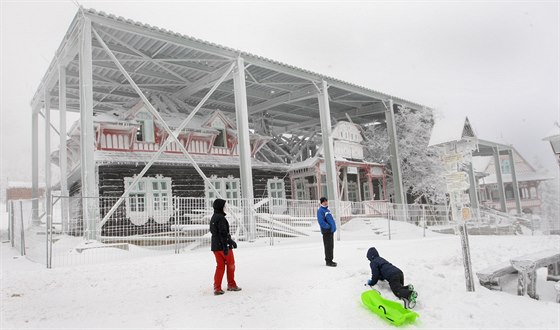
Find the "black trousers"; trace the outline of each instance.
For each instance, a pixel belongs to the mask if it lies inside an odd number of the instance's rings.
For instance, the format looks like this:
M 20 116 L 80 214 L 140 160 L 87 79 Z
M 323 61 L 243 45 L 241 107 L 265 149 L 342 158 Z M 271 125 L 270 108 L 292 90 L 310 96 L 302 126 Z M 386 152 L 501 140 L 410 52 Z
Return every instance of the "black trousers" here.
M 394 275 L 388 280 L 389 282 L 390 287 L 393 293 L 399 298 L 406 298 L 408 299 L 411 293 L 411 290 L 404 286 L 404 275 L 402 272 L 398 272 L 400 273 Z
M 333 233 L 329 231 L 325 231 L 321 231 L 323 237 L 323 241 L 325 254 L 325 261 L 328 263 L 332 262 L 333 260 L 334 240 Z

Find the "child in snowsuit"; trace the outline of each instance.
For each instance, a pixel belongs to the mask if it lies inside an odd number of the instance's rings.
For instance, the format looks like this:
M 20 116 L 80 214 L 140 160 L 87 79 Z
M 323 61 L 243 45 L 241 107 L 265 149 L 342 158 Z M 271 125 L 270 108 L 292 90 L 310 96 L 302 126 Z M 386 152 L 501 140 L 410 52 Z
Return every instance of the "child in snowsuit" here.
M 411 285 L 404 286 L 404 274 L 400 269 L 390 263 L 379 255 L 378 251 L 372 246 L 367 253 L 367 258 L 370 262 L 370 266 L 372 274 L 372 278 L 368 280 L 368 285 L 371 286 L 375 285 L 380 280 L 384 280 L 388 281 L 391 289 L 395 296 L 396 296 L 404 301 L 405 308 L 411 308 L 415 307 L 417 294 L 414 290 L 413 286 Z

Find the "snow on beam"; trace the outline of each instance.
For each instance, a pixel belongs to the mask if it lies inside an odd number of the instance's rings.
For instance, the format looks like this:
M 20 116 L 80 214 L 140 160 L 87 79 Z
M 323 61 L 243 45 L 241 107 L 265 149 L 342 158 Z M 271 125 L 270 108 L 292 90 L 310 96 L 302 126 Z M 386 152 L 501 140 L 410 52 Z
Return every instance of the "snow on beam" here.
M 210 86 L 214 85 L 215 83 L 223 74 L 229 67 L 225 65 L 220 68 L 216 70 L 208 75 L 194 82 L 188 86 L 180 90 L 173 94 L 176 98 L 177 97 L 181 99 L 185 99 Z M 228 76 L 226 80 L 230 80 L 232 78 Z
M 299 90 L 288 93 L 269 100 L 261 103 L 254 106 L 250 107 L 249 112 L 250 115 L 261 112 L 281 104 L 291 103 L 307 99 L 317 97 L 317 90 L 315 86 L 309 86 Z
M 153 60 L 153 57 L 157 56 L 157 55 L 170 44 L 166 43 L 150 56 L 149 56 L 142 52 L 129 45 L 121 39 L 101 30 L 100 29 L 99 33 L 111 39 L 120 44 L 145 60 L 138 68 L 138 69 L 147 63 L 151 63 L 186 83 L 190 83 L 190 81 L 172 70 L 167 68 L 160 63 Z

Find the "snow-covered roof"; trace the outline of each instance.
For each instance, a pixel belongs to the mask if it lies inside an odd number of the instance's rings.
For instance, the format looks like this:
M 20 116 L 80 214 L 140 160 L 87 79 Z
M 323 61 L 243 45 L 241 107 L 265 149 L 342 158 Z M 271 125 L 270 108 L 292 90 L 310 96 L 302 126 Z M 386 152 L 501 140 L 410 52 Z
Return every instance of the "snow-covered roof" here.
M 97 164 L 147 164 L 154 154 L 150 152 L 129 152 L 107 151 L 95 151 L 95 159 Z M 220 155 L 196 154 L 191 154 L 192 157 L 199 166 L 210 167 L 239 167 L 240 161 L 238 156 Z M 189 161 L 183 154 L 176 154 L 162 153 L 154 164 L 159 164 L 182 165 L 189 166 Z M 275 163 L 268 163 L 252 158 L 251 165 L 254 168 L 288 170 L 288 165 Z
M 318 161 L 323 160 L 323 157 L 316 156 L 307 159 L 301 162 L 293 163 L 289 166 L 289 170 L 291 171 L 308 168 L 315 166 Z M 365 164 L 370 165 L 384 166 L 383 164 L 371 162 L 363 161 L 351 160 L 341 157 L 335 157 L 335 162 L 342 162 L 355 165 L 361 165 Z
M 7 184 L 7 188 L 32 188 L 32 182 L 22 181 L 8 181 Z M 39 183 L 39 187 L 44 187 L 44 183 Z
M 187 113 L 202 100 L 206 99 L 203 106 L 208 109 L 218 109 L 234 119 L 235 101 L 232 75 L 227 75 L 219 88 L 205 99 L 208 89 L 226 73 L 230 71 L 236 60 L 242 57 L 247 74 L 246 95 L 251 116 L 259 116 L 266 113 L 276 120 L 270 122 L 274 128 L 300 133 L 318 129 L 318 111 L 309 111 L 309 104 L 315 102 L 317 93 L 316 84 L 324 81 L 328 84 L 330 97 L 334 99 L 343 97 L 352 100 L 352 105 L 334 102 L 330 104 L 331 115 L 337 120 L 343 119 L 350 110 L 363 109 L 357 112 L 367 112 L 368 116 L 360 115 L 352 117 L 356 124 L 370 123 L 373 119 L 371 115 L 383 117 L 385 110 L 380 101 L 391 99 L 397 104 L 412 109 L 422 109 L 423 105 L 358 85 L 249 53 L 219 45 L 157 27 L 89 9 L 81 8 L 74 18 L 32 100 L 32 108 L 37 109 L 44 97 L 45 91 L 49 91 L 51 108 L 59 108 L 57 74 L 58 68 L 62 63 L 72 72 L 79 72 L 79 63 L 74 44 L 79 40 L 84 17 L 89 20 L 95 35 L 96 46 L 91 48 L 93 62 L 108 60 L 106 49 L 98 46 L 105 44 L 141 89 L 152 105 L 163 113 L 167 111 Z M 93 98 L 97 100 L 93 105 L 93 113 L 110 112 L 121 107 L 130 107 L 140 100 L 138 92 L 127 83 L 119 84 L 118 88 L 107 82 L 122 81 L 122 73 L 109 64 L 103 65 L 94 65 L 92 69 Z M 68 74 L 67 85 L 79 84 L 79 75 Z M 67 111 L 79 111 L 79 101 L 67 104 Z M 162 64 L 140 54 L 153 54 L 157 52 Z M 130 64 L 130 60 L 139 61 L 137 65 Z M 130 49 L 123 50 L 123 45 Z
M 428 146 L 433 146 L 446 143 L 459 141 L 465 138 L 476 138 L 476 137 L 467 117 L 463 119 L 440 119 L 436 120 L 431 132 L 430 140 Z
M 534 172 L 527 172 L 523 173 L 516 173 L 517 182 L 536 181 L 542 181 L 554 179 L 554 177 L 544 173 Z M 481 184 L 493 184 L 497 183 L 496 173 L 493 173 L 483 178 Z M 502 174 L 502 182 L 507 183 L 512 182 L 512 174 Z
M 552 130 L 547 133 L 543 139 L 544 140 L 553 141 L 551 140 L 556 140 L 560 139 L 560 126 L 555 126 Z
M 479 172 L 484 172 L 490 163 L 493 159 L 493 157 L 491 156 L 481 156 L 477 157 L 472 157 L 472 163 L 474 171 Z
M 306 159 L 303 161 L 295 163 L 290 164 L 289 166 L 289 170 L 292 171 L 308 168 L 315 166 L 317 162 L 318 162 L 320 158 L 316 156 L 315 157 L 311 157 Z

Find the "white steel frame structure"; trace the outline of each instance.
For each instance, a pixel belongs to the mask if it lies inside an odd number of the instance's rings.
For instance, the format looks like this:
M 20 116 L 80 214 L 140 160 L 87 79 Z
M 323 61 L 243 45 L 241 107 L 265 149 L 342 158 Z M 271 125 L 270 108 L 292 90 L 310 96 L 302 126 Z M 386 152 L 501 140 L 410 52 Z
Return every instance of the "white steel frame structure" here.
M 362 125 L 378 121 L 392 123 L 392 114 L 400 106 L 415 109 L 426 108 L 419 104 L 278 62 L 169 31 L 80 7 L 31 102 L 32 114 L 32 180 L 34 197 L 38 197 L 39 166 L 38 157 L 38 117 L 41 108 L 45 108 L 46 136 L 50 133 L 50 108 L 60 110 L 60 165 L 62 194 L 68 194 L 67 176 L 69 171 L 66 162 L 66 112 L 80 112 L 81 163 L 80 168 L 82 197 L 93 197 L 83 208 L 83 215 L 89 239 L 95 239 L 99 230 L 110 214 L 100 219 L 95 202 L 98 192 L 96 178 L 94 114 L 131 108 L 141 100 L 147 109 L 169 134 L 166 144 L 177 140 L 177 134 L 197 112 L 206 114 L 217 109 L 235 116 L 239 137 L 240 169 L 242 198 L 252 200 L 252 180 L 249 129 L 257 129 L 255 123 L 260 117 L 267 122 L 266 131 L 259 131 L 275 137 L 259 152 L 263 159 L 280 160 L 295 159 L 300 150 L 295 146 L 307 147 L 312 138 L 321 136 L 327 161 L 327 196 L 336 203 L 338 195 L 336 179 L 337 175 L 332 154 L 331 122 L 351 118 L 353 123 Z M 159 113 L 188 113 L 187 118 L 175 132 L 171 130 Z M 394 176 L 400 178 L 398 153 L 396 149 L 397 136 L 393 129 L 391 136 L 392 149 L 396 153 L 391 159 Z M 250 213 L 244 220 L 247 230 L 247 239 L 254 239 L 254 222 Z M 295 138 L 284 143 L 294 143 L 287 152 L 278 146 L 283 140 L 282 133 L 291 133 Z M 203 178 L 207 179 L 185 148 L 181 147 L 186 163 L 192 164 Z M 50 196 L 50 152 L 47 147 L 47 192 Z M 137 177 L 138 181 L 165 148 L 162 147 Z M 403 202 L 400 180 L 394 180 L 399 202 Z M 39 222 L 38 203 L 34 202 L 33 220 Z M 126 190 L 121 199 L 128 195 Z

